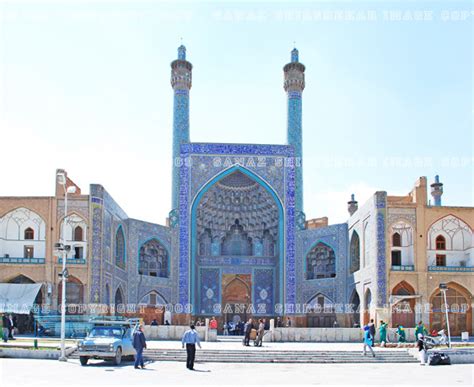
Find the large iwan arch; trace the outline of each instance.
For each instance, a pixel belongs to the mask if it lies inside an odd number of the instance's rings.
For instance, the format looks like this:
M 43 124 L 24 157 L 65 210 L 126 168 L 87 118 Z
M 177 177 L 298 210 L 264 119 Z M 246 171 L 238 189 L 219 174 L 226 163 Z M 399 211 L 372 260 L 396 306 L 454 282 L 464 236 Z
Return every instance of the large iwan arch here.
M 239 165 L 234 165 L 220 173 L 206 183 L 195 196 L 191 206 L 190 261 L 190 299 L 195 308 L 195 314 L 207 315 L 216 314 L 213 308 L 213 304 L 222 304 L 222 284 L 227 276 L 239 274 L 249 276 L 253 294 L 252 304 L 264 305 L 265 314 L 273 314 L 273 304 L 283 301 L 284 275 L 284 212 L 282 202 L 273 188 L 257 174 Z

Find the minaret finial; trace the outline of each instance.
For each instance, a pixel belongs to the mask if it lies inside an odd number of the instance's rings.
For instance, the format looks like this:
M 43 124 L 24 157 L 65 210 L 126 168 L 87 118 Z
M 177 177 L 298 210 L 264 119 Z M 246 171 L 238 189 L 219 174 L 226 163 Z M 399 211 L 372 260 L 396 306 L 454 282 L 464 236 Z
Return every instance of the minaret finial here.
M 178 48 L 178 59 L 181 60 L 186 60 L 186 49 L 184 45 L 182 43 L 182 37 L 181 39 L 181 44 Z
M 431 186 L 431 194 L 434 200 L 434 205 L 437 206 L 441 206 L 441 198 L 443 194 L 443 183 L 441 183 L 439 179 L 439 175 L 435 175 L 435 181 Z
M 292 51 L 291 52 L 291 62 L 299 62 L 299 53 L 294 44 L 294 47 Z

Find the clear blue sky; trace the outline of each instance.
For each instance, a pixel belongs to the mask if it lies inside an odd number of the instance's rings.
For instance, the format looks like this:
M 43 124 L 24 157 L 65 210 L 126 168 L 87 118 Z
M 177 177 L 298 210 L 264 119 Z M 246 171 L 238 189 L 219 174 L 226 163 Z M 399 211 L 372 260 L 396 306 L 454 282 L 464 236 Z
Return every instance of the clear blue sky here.
M 178 2 L 126 1 L 26 3 L 21 2 L 0 2 L 0 139 L 2 146 L 0 195 L 53 195 L 55 169 L 61 167 L 87 192 L 89 183 L 102 183 L 130 216 L 162 224 L 170 209 L 172 98 L 169 66 L 182 39 L 194 68 L 191 95 L 191 141 L 207 142 L 286 143 L 286 98 L 283 88 L 282 66 L 289 61 L 294 41 L 307 68 L 303 104 L 305 209 L 308 218 L 329 215 L 331 224 L 346 220 L 346 203 L 352 191 L 362 203 L 376 190 L 385 190 L 390 194 L 406 194 L 419 176 L 427 175 L 430 183 L 437 172 L 445 184 L 444 205 L 473 205 L 473 15 L 471 1 L 328 2 Z

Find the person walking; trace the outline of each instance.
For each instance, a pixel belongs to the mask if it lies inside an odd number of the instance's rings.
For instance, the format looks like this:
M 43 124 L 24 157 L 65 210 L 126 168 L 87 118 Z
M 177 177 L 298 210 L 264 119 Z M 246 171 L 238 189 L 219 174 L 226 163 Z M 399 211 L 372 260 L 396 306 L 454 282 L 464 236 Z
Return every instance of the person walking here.
M 245 346 L 249 346 L 250 338 L 251 331 L 253 327 L 252 320 L 251 318 L 245 323 L 244 328 L 244 338 L 243 345 Z
M 263 338 L 265 329 L 265 324 L 263 320 L 264 319 L 259 319 L 259 324 L 257 332 L 257 337 L 255 342 L 255 346 L 257 346 L 261 347 L 262 345 Z
M 372 346 L 373 348 L 375 343 L 376 327 L 373 319 L 371 319 L 369 325 L 368 323 L 370 333 L 372 337 Z
M 142 369 L 146 368 L 144 366 L 143 355 L 143 351 L 146 347 L 146 339 L 143 332 L 143 326 L 139 325 L 138 329 L 134 332 L 133 337 L 133 346 L 136 352 L 134 367 L 135 369 L 139 369 L 139 365 Z
M 187 354 L 186 367 L 190 370 L 194 370 L 194 365 L 196 349 L 196 344 L 200 349 L 201 347 L 199 336 L 193 324 L 191 324 L 189 329 L 185 332 L 182 338 L 182 348 L 186 347 Z
M 367 324 L 363 329 L 364 329 L 363 349 L 363 356 L 366 356 L 366 349 L 367 347 L 370 351 L 373 357 L 375 357 L 375 354 L 373 348 L 372 349 L 373 343 L 373 337 L 371 333 L 370 332 L 370 328 Z
M 1 323 L 2 340 L 5 342 L 9 341 L 8 340 L 8 320 L 6 316 L 6 314 L 2 314 Z
M 12 340 L 15 340 L 14 335 L 13 337 L 14 331 L 14 330 L 16 326 L 15 321 L 16 323 L 16 318 L 14 319 L 12 314 L 9 314 L 8 319 L 9 319 L 8 334 L 8 338 Z
M 422 333 L 418 333 L 417 338 L 417 347 L 419 351 L 420 365 L 426 365 L 426 357 L 427 351 L 426 342 Z
M 386 347 L 385 346 L 387 339 L 387 326 L 389 325 L 382 320 L 380 322 L 379 332 L 380 334 L 380 342 L 382 347 Z
M 290 317 L 287 317 L 286 327 L 291 327 L 292 324 L 291 321 Z

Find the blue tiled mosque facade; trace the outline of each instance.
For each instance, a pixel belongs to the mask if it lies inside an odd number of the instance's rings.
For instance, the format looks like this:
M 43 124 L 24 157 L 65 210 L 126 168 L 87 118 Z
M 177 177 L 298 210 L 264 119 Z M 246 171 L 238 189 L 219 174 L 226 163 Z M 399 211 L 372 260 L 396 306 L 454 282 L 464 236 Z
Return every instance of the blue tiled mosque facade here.
M 170 306 L 172 321 L 180 323 L 190 318 L 215 316 L 222 320 L 245 318 L 249 316 L 298 316 L 304 324 L 316 326 L 332 326 L 336 318 L 340 324 L 353 324 L 344 317 L 338 317 L 333 311 L 311 319 L 314 307 L 349 303 L 352 285 L 349 272 L 348 224 L 339 224 L 312 229 L 307 228 L 303 208 L 302 135 L 302 97 L 305 84 L 305 66 L 301 63 L 296 48 L 291 53 L 291 60 L 284 68 L 284 89 L 287 94 L 288 112 L 287 145 L 194 143 L 189 142 L 189 107 L 192 82 L 192 64 L 187 61 L 185 46 L 178 48 L 178 58 L 171 63 L 171 83 L 174 92 L 173 133 L 172 205 L 167 227 L 129 218 L 101 185 L 91 185 L 91 225 L 94 236 L 92 248 L 90 301 L 98 303 L 123 302 L 145 305 L 166 304 Z M 124 252 L 117 245 L 117 233 L 123 233 Z M 234 309 L 237 304 L 244 304 L 245 310 Z

